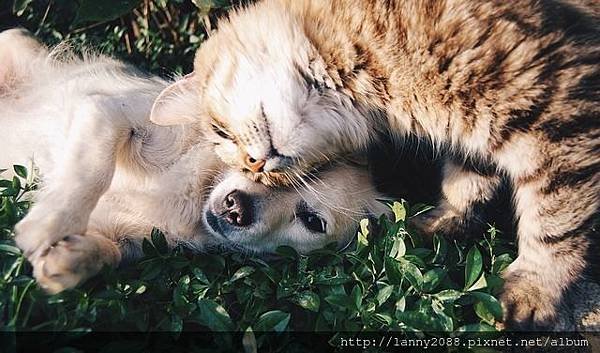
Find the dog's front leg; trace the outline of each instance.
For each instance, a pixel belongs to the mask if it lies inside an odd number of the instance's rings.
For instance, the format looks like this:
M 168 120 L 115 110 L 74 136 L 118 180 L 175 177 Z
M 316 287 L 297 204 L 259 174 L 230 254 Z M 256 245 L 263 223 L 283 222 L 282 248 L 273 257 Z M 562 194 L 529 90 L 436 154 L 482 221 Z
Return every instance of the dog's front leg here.
M 104 266 L 116 267 L 121 259 L 121 251 L 115 242 L 101 234 L 93 233 L 82 235 L 75 234 L 64 237 L 43 253 L 38 259 L 34 267 L 34 276 L 40 286 L 50 293 L 56 293 L 68 288 L 72 288 L 98 273 Z
M 126 118 L 116 103 L 111 102 L 111 98 L 103 95 L 88 96 L 73 109 L 70 117 L 62 155 L 56 157 L 56 162 L 52 170 L 44 171 L 42 187 L 34 205 L 28 214 L 15 228 L 17 245 L 21 248 L 34 267 L 38 267 L 51 248 L 68 236 L 86 234 L 89 217 L 102 194 L 108 189 L 114 174 L 116 161 L 116 152 L 128 139 L 130 128 Z

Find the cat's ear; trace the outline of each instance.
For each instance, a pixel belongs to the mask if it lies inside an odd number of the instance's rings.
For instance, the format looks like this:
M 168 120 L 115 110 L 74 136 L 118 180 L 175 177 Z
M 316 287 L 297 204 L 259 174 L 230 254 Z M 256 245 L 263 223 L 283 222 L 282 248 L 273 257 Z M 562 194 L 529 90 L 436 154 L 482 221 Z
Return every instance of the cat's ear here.
M 150 121 L 158 125 L 166 126 L 173 125 L 189 124 L 197 121 L 199 111 L 198 103 L 200 98 L 197 90 L 194 85 L 193 76 L 193 72 L 165 88 L 156 99 L 153 104 L 150 116 Z

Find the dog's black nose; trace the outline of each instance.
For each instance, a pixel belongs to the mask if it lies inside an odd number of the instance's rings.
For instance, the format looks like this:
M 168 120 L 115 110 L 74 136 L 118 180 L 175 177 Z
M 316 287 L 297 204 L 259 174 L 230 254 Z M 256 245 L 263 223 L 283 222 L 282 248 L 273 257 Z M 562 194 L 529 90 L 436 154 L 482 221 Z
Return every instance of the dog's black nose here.
M 222 203 L 222 210 L 221 215 L 227 223 L 239 227 L 245 227 L 252 224 L 252 207 L 250 197 L 246 194 L 237 190 L 235 190 L 226 195 Z

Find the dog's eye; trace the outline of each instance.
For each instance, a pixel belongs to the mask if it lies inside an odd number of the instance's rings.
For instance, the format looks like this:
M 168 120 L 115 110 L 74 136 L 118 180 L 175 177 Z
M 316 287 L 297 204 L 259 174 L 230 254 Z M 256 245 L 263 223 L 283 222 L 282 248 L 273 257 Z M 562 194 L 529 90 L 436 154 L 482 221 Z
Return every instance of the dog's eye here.
M 321 218 L 317 214 L 309 212 L 303 212 L 296 215 L 302 222 L 306 228 L 314 232 L 321 233 L 326 233 L 326 225 L 327 227 L 326 221 Z
M 232 139 L 232 136 L 220 126 L 214 123 L 211 123 L 211 127 L 213 131 L 214 132 L 220 137 L 230 140 Z

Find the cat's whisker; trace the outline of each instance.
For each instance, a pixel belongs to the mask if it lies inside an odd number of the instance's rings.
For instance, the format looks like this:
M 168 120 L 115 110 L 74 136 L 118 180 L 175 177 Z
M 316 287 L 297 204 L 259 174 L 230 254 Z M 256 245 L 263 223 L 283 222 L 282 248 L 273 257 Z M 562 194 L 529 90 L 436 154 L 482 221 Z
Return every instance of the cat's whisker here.
M 325 195 L 317 190 L 306 181 L 304 179 L 300 174 L 296 173 L 296 175 L 301 182 L 307 190 L 313 194 L 318 201 L 333 211 L 337 212 L 346 216 L 357 213 L 356 211 L 340 206 L 335 205 L 330 203 L 327 199 L 326 195 Z M 354 218 L 351 219 L 355 220 Z

